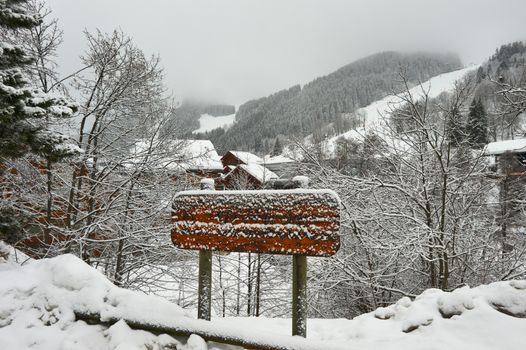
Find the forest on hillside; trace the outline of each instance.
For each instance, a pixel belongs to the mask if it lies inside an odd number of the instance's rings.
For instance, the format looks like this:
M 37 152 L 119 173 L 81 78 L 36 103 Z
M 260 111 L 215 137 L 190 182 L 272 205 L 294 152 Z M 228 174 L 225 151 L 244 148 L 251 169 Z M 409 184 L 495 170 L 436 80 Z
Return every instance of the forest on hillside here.
M 235 149 L 251 150 L 261 154 L 270 152 L 277 137 L 285 139 L 304 136 L 313 133 L 318 137 L 328 136 L 328 132 L 338 133 L 349 129 L 350 121 L 344 117 L 359 108 L 394 92 L 400 92 L 402 88 L 400 77 L 401 71 L 410 84 L 417 84 L 439 74 L 462 68 L 458 56 L 422 53 L 404 54 L 393 52 L 384 52 L 361 59 L 346 66 L 326 76 L 318 78 L 302 87 L 298 85 L 263 98 L 250 101 L 240 106 L 236 114 L 236 123 L 226 131 L 221 129 L 197 136 L 211 140 L 220 151 Z M 331 131 L 326 130 L 328 125 L 332 125 Z

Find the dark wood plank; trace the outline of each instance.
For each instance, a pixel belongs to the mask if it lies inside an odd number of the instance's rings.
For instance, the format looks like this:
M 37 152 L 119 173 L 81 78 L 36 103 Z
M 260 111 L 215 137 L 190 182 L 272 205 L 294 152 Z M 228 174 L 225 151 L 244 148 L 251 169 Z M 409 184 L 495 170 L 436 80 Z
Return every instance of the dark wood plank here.
M 177 247 L 185 249 L 210 250 L 322 256 L 329 256 L 335 254 L 339 248 L 339 199 L 334 192 L 327 190 L 300 190 L 221 191 L 192 191 L 182 192 L 177 195 L 173 205 L 172 222 L 173 220 L 172 239 Z

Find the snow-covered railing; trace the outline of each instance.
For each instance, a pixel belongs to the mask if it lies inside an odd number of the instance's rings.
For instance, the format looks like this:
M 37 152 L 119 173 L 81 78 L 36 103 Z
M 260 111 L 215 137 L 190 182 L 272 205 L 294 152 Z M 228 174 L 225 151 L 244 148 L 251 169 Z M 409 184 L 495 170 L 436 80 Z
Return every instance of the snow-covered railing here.
M 348 350 L 350 347 L 337 344 L 333 342 L 329 345 L 327 341 L 320 341 L 298 337 L 282 335 L 278 335 L 274 333 L 262 331 L 258 329 L 248 329 L 242 330 L 228 326 L 223 325 L 219 322 L 185 318 L 183 323 L 175 321 L 170 324 L 148 323 L 143 320 L 137 320 L 114 317 L 104 318 L 98 314 L 83 312 L 75 312 L 76 319 L 84 321 L 89 324 L 100 324 L 108 326 L 113 325 L 122 320 L 132 329 L 143 330 L 157 335 L 166 334 L 175 337 L 189 337 L 192 335 L 198 335 L 206 341 L 212 341 L 218 343 L 237 346 L 253 350 L 318 350 L 322 349 L 341 350 Z

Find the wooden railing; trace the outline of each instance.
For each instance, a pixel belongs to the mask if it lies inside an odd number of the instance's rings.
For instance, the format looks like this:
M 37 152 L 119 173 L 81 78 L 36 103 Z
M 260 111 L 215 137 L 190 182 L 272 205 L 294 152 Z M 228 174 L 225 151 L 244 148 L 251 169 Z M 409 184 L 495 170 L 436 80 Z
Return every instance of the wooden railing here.
M 220 318 L 216 321 L 209 321 L 197 319 L 186 318 L 180 318 L 170 324 L 163 324 L 150 320 L 149 322 L 116 317 L 102 318 L 100 314 L 81 311 L 75 311 L 76 320 L 82 320 L 89 324 L 93 324 L 110 326 L 122 320 L 132 329 L 143 330 L 157 335 L 166 334 L 175 337 L 188 337 L 193 334 L 199 336 L 205 340 L 223 344 L 233 345 L 252 350 L 352 350 L 352 347 L 342 345 L 334 341 L 326 341 L 312 340 L 297 336 L 278 335 L 273 333 L 260 330 L 248 329 L 237 329 L 231 326 L 222 325 Z

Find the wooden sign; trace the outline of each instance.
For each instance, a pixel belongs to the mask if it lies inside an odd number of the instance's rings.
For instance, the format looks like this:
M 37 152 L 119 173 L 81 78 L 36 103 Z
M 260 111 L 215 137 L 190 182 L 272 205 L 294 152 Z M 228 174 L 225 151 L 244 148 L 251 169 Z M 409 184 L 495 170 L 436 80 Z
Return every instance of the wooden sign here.
M 179 248 L 188 249 L 235 252 L 248 252 L 318 256 L 330 256 L 336 253 L 340 245 L 338 233 L 339 229 L 339 197 L 331 190 L 297 189 L 293 190 L 220 191 L 207 190 L 179 192 L 174 200 L 172 219 L 173 225 L 171 238 L 174 244 Z

